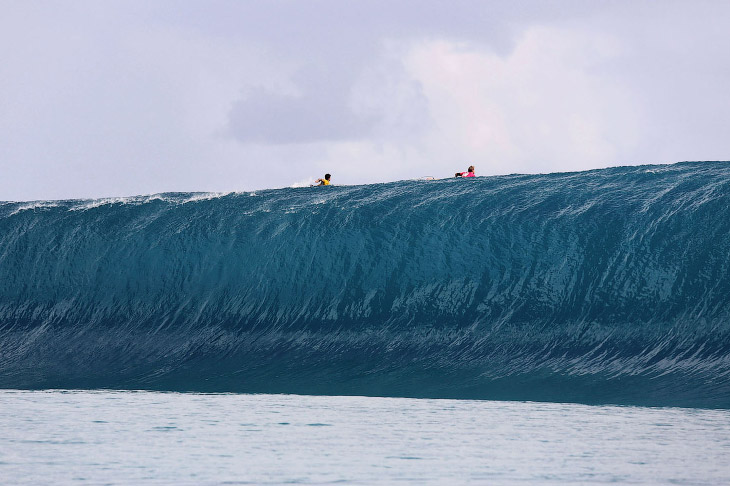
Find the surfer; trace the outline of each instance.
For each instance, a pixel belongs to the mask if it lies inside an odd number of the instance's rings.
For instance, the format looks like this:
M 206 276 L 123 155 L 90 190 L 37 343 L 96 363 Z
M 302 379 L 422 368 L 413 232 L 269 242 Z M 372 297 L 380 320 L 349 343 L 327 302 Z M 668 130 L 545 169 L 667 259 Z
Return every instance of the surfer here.
M 324 179 L 318 179 L 315 181 L 316 185 L 322 186 L 323 185 L 330 185 L 330 180 L 331 176 L 328 172 L 326 175 L 325 173 Z
M 468 167 L 468 172 L 457 172 L 454 177 L 476 177 L 475 174 L 475 168 L 473 165 Z

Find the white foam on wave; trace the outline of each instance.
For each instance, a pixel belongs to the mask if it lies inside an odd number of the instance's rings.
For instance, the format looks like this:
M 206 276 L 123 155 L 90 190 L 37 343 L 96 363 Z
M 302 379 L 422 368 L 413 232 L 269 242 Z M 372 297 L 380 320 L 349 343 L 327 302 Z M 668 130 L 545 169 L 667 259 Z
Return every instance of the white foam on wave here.
M 46 209 L 60 206 L 58 201 L 31 201 L 33 202 L 24 203 L 18 206 L 15 210 L 10 213 L 10 217 L 24 211 L 29 210 L 42 209 Z
M 291 188 L 298 188 L 309 187 L 313 185 L 314 185 L 315 178 L 313 177 L 309 177 L 305 179 L 303 179 L 294 183 L 289 186 Z
M 157 194 L 141 196 L 114 197 L 80 201 L 78 204 L 68 209 L 72 211 L 85 211 L 103 206 L 116 204 L 135 205 L 140 205 L 156 201 L 162 201 L 174 204 L 184 204 L 188 203 L 216 199 L 233 193 L 231 192 L 213 192 L 209 193 L 197 193 L 190 195 Z
M 69 208 L 70 211 L 82 211 L 97 208 L 103 206 L 116 204 L 129 205 L 140 205 L 156 201 L 174 202 L 174 198 L 160 194 L 151 194 L 153 195 L 135 196 L 112 197 L 90 200 L 78 201 L 78 205 Z
M 205 201 L 219 198 L 233 194 L 236 194 L 233 192 L 212 192 L 210 193 L 198 193 L 177 202 L 181 204 L 185 204 L 190 202 Z
M 128 197 L 113 197 L 90 200 L 79 201 L 79 204 L 69 208 L 69 211 L 84 211 L 108 205 L 119 204 L 141 204 L 149 201 L 148 197 L 134 196 Z

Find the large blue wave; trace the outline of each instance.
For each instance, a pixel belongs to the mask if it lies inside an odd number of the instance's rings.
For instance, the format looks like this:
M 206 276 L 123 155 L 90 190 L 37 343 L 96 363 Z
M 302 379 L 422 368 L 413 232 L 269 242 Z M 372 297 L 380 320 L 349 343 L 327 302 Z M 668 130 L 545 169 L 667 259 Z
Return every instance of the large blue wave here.
M 360 186 L 300 188 L 229 194 L 166 194 L 118 199 L 0 204 L 0 388 L 103 388 L 506 399 L 730 408 L 730 162 L 706 162 L 608 169 L 574 173 L 405 182 Z

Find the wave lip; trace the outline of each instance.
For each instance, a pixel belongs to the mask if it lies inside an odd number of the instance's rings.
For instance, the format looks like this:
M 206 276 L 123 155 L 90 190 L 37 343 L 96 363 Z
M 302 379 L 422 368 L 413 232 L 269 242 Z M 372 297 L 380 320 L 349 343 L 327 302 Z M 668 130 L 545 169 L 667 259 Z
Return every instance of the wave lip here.
M 0 388 L 106 388 L 542 400 L 729 408 L 730 400 L 730 162 L 705 162 L 604 169 L 577 173 L 502 176 L 467 180 L 413 181 L 365 186 L 296 188 L 229 194 L 178 193 L 103 200 L 0 204 Z

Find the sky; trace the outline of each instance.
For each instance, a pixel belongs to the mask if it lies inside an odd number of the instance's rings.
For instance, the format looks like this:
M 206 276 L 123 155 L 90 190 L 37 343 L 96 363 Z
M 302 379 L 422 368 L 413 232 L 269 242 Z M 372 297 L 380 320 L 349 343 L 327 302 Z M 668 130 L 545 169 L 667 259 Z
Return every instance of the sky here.
M 665 1 L 313 0 L 141 0 L 0 0 L 0 200 L 11 201 L 124 196 L 174 191 L 224 192 L 307 185 L 329 171 L 333 184 L 368 184 L 429 176 L 448 177 L 474 164 L 479 176 L 583 170 L 613 166 L 730 159 L 730 1 Z

